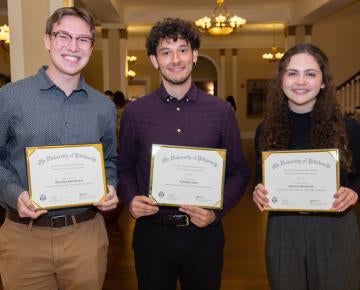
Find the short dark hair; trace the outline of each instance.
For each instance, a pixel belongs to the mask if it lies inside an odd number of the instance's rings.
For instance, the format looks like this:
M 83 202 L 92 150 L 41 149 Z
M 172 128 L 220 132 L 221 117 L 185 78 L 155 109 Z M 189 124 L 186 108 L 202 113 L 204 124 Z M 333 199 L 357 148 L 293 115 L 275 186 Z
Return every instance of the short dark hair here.
M 111 90 L 107 90 L 103 93 L 108 96 L 113 96 L 114 94 Z
M 236 109 L 236 105 L 235 98 L 231 95 L 230 95 L 226 97 L 226 101 L 229 102 L 234 110 L 235 112 L 237 108 Z
M 123 92 L 121 91 L 116 91 L 113 96 L 113 102 L 115 103 L 116 107 L 121 108 L 125 106 L 126 102 L 125 96 Z
M 48 19 L 46 25 L 45 33 L 49 35 L 52 31 L 54 23 L 60 23 L 63 17 L 68 16 L 72 16 L 77 17 L 83 20 L 89 25 L 92 37 L 95 41 L 95 23 L 93 18 L 91 14 L 86 9 L 73 7 L 64 7 L 57 9 Z
M 174 40 L 181 39 L 185 40 L 190 43 L 192 50 L 198 50 L 200 46 L 200 38 L 198 33 L 196 29 L 192 23 L 178 18 L 165 18 L 164 20 L 156 23 L 152 28 L 146 40 L 146 46 L 148 55 L 156 55 L 156 49 L 160 41 L 163 39 L 169 38 Z

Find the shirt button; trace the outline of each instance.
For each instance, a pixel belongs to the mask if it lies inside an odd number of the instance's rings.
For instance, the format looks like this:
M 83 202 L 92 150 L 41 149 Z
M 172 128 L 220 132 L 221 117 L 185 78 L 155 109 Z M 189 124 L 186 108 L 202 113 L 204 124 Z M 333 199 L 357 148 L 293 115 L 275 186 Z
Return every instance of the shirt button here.
M 165 100 L 168 102 L 171 100 L 168 98 Z
M 180 111 L 180 108 L 178 107 L 175 109 L 178 111 Z
M 67 127 L 68 128 L 70 124 L 67 122 L 65 123 L 65 127 Z
M 181 133 L 182 130 L 179 128 L 177 130 L 178 133 Z
M 190 99 L 186 98 L 186 102 L 189 102 L 189 100 Z

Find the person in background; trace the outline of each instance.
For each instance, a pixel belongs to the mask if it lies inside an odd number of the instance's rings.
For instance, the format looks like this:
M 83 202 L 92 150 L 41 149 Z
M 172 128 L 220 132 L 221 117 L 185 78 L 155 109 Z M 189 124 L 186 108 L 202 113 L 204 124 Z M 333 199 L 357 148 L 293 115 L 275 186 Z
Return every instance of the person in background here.
M 116 128 L 117 136 L 119 136 L 120 129 L 120 125 L 121 115 L 123 111 L 126 104 L 126 101 L 124 93 L 121 91 L 116 91 L 114 94 L 113 99 L 114 104 L 115 102 L 117 117 L 117 121 Z
M 197 60 L 200 41 L 198 33 L 191 23 L 180 19 L 167 18 L 153 26 L 147 38 L 146 45 L 148 54 L 153 65 L 160 72 L 162 82 L 157 90 L 127 105 L 122 115 L 121 122 L 118 161 L 119 193 L 122 200 L 129 208 L 129 212 L 136 221 L 133 238 L 133 246 L 138 286 L 140 290 L 175 290 L 178 278 L 183 290 L 220 290 L 223 259 L 224 236 L 221 219 L 239 200 L 244 192 L 249 179 L 248 168 L 244 157 L 240 134 L 236 119 L 230 105 L 225 101 L 207 94 L 196 87 L 191 78 L 192 69 Z M 227 152 L 224 186 L 223 209 L 219 211 L 188 205 L 170 208 L 157 206 L 154 200 L 148 197 L 152 144 L 159 144 L 214 148 L 225 148 Z
M 276 77 L 268 95 L 270 107 L 267 116 L 256 132 L 255 143 L 257 160 L 256 175 L 256 186 L 253 192 L 253 200 L 261 212 L 268 203 L 267 191 L 262 183 L 261 152 L 271 150 L 320 149 L 338 148 L 340 155 L 340 188 L 334 194 L 335 201 L 332 206 L 338 212 L 269 212 L 266 239 L 266 263 L 271 289 L 276 290 L 345 290 L 358 290 L 360 286 L 360 239 L 356 218 L 351 207 L 357 203 L 360 190 L 360 125 L 352 118 L 344 116 L 337 101 L 329 67 L 328 59 L 322 50 L 311 44 L 299 44 L 289 49 L 279 63 Z
M 114 95 L 114 93 L 112 91 L 108 90 L 107 90 L 104 92 L 105 96 L 106 96 L 111 100 L 113 101 Z
M 236 111 L 237 107 L 236 109 L 236 105 L 235 98 L 231 95 L 230 95 L 226 97 L 226 101 L 230 103 L 234 111 Z
M 98 290 L 102 289 L 107 263 L 108 238 L 103 219 L 99 212 L 114 209 L 118 202 L 115 189 L 117 185 L 116 158 L 116 116 L 114 104 L 101 93 L 89 86 L 81 76 L 81 72 L 88 62 L 92 52 L 95 38 L 95 27 L 93 19 L 85 9 L 70 7 L 57 9 L 47 20 L 44 44 L 49 53 L 50 61 L 48 66 L 43 66 L 36 75 L 23 79 L 0 88 L 0 204 L 7 209 L 6 219 L 0 231 L 0 272 L 4 290 L 55 290 L 60 289 L 85 290 Z M 76 144 L 90 144 L 102 142 L 108 193 L 104 200 L 89 206 L 48 210 L 38 209 L 30 200 L 26 168 L 25 147 Z

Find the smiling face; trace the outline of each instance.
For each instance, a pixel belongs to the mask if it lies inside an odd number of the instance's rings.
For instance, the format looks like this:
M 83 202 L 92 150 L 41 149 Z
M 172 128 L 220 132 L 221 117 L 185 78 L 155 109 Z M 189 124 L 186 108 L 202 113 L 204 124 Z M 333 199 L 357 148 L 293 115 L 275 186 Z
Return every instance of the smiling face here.
M 79 77 L 82 70 L 88 62 L 92 52 L 92 47 L 88 49 L 83 49 L 79 48 L 76 38 L 82 36 L 92 38 L 90 27 L 85 21 L 78 17 L 72 16 L 64 16 L 59 23 L 55 23 L 53 26 L 52 32 L 65 32 L 73 37 L 70 43 L 65 46 L 58 43 L 54 35 L 46 34 L 44 38 L 45 47 L 49 50 L 50 58 L 50 63 L 47 72 L 54 78 L 64 78 Z
M 313 108 L 316 102 L 316 98 L 322 88 L 324 88 L 322 72 L 315 58 L 309 54 L 305 53 L 300 53 L 292 56 L 282 78 L 282 89 L 288 100 L 289 108 L 293 111 L 299 113 L 306 113 L 312 111 Z
M 150 58 L 155 68 L 160 70 L 163 82 L 166 87 L 182 86 L 186 87 L 190 87 L 191 81 L 191 74 L 193 66 L 193 63 L 196 63 L 198 54 L 197 50 L 192 50 L 191 46 L 189 42 L 183 39 L 178 39 L 175 41 L 169 38 L 165 38 L 167 39 L 162 39 L 156 49 L 156 55 L 150 55 Z

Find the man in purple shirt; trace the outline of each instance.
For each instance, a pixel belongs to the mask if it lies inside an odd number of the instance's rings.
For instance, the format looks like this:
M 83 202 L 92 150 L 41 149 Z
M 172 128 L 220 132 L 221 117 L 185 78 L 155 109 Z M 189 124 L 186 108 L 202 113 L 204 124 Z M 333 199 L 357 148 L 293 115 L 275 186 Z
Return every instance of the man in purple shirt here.
M 136 219 L 133 241 L 138 288 L 142 290 L 175 290 L 178 277 L 183 290 L 220 290 L 223 257 L 224 235 L 220 219 L 237 203 L 244 192 L 249 179 L 249 173 L 244 156 L 237 122 L 231 106 L 226 102 L 199 90 L 191 80 L 191 72 L 197 60 L 200 41 L 197 31 L 191 23 L 178 19 L 167 18 L 153 27 L 147 39 L 147 52 L 154 67 L 160 71 L 162 82 L 160 88 L 153 92 L 126 106 L 121 119 L 119 153 L 118 162 L 119 192 L 122 199 L 129 208 L 130 215 Z M 188 205 L 184 205 L 178 208 L 160 207 L 148 196 L 152 144 L 157 144 L 215 148 L 225 148 L 227 152 L 224 189 L 223 210 L 217 211 Z

